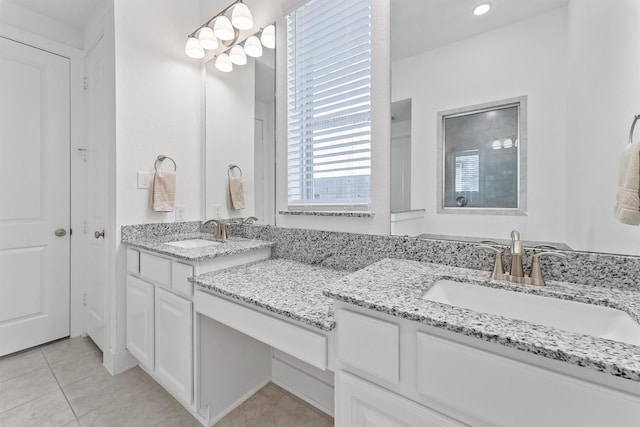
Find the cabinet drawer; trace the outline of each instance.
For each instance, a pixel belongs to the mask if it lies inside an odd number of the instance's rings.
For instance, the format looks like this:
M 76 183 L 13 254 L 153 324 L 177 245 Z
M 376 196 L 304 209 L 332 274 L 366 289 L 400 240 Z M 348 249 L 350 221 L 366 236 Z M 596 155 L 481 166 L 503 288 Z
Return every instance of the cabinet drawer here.
M 189 297 L 193 296 L 193 284 L 188 281 L 188 278 L 193 276 L 193 266 L 188 264 L 183 263 L 174 261 L 172 264 L 172 289 L 179 293 Z
M 373 376 L 396 385 L 399 384 L 399 325 L 345 310 L 338 310 L 337 317 L 337 345 L 338 357 L 342 362 Z
M 140 251 L 133 249 L 127 249 L 127 272 L 134 274 L 139 274 L 140 270 Z
M 337 375 L 336 398 L 337 404 L 335 425 L 339 427 L 374 427 L 378 426 L 393 427 L 462 427 L 463 425 L 441 414 L 402 397 L 382 388 L 341 371 Z
M 640 419 L 640 398 L 568 376 L 427 334 L 418 331 L 417 338 L 417 386 L 419 394 L 447 406 L 457 413 L 466 414 L 476 420 L 473 424 L 518 426 L 637 426 Z
M 200 313 L 269 345 L 303 361 L 323 370 L 327 369 L 327 337 L 322 334 L 313 332 L 305 328 L 299 327 L 284 321 L 243 306 L 201 291 L 196 291 L 194 297 L 194 305 L 196 312 Z
M 158 284 L 164 285 L 166 287 L 171 287 L 171 260 L 144 253 L 140 253 L 140 275 L 145 278 Z

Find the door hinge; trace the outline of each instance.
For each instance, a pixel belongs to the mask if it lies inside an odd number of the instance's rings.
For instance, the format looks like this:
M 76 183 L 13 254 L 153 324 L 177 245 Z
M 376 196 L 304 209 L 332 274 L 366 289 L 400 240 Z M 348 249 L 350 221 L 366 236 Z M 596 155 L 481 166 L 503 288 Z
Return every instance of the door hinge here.
M 87 90 L 89 88 L 88 79 L 89 78 L 85 77 L 83 79 L 83 86 L 84 90 Z
M 83 233 L 85 234 L 87 233 L 88 223 L 86 220 L 84 221 L 83 222 Z
M 87 300 L 86 302 L 87 297 L 87 293 L 85 291 L 82 296 L 82 305 L 86 307 L 87 305 Z

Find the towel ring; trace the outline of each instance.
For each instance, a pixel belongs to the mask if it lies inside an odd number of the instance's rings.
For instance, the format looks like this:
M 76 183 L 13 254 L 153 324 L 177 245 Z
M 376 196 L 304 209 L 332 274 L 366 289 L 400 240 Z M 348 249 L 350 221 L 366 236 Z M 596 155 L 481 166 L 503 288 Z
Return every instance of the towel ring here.
M 173 163 L 174 169 L 174 173 L 177 169 L 177 166 L 175 161 L 170 157 L 163 155 L 158 155 L 157 159 L 154 164 L 154 168 L 157 172 L 158 168 L 158 162 L 162 162 L 165 160 L 169 160 Z
M 631 126 L 629 136 L 629 144 L 631 144 L 633 143 L 633 139 L 634 129 L 636 124 L 639 119 L 640 121 L 640 113 L 639 113 L 634 116 L 634 119 Z
M 242 177 L 242 171 L 240 167 L 234 164 L 230 164 L 228 168 L 228 176 L 231 177 L 232 175 L 232 171 L 237 168 L 239 171 L 239 177 Z

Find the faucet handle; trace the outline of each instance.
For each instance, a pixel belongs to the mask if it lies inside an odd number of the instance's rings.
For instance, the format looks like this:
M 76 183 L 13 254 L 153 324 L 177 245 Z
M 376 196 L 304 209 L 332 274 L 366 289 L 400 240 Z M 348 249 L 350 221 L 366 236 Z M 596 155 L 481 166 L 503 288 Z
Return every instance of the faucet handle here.
M 533 256 L 531 269 L 529 277 L 534 280 L 533 281 L 535 285 L 545 286 L 540 260 L 541 257 L 546 256 L 552 256 L 565 259 L 566 255 L 556 252 L 541 252 Z
M 491 246 L 485 245 L 480 245 L 475 248 L 481 250 L 490 251 L 495 253 L 495 260 L 493 269 L 491 277 L 495 279 L 499 278 L 500 275 L 504 275 L 504 270 L 502 258 L 502 251 Z

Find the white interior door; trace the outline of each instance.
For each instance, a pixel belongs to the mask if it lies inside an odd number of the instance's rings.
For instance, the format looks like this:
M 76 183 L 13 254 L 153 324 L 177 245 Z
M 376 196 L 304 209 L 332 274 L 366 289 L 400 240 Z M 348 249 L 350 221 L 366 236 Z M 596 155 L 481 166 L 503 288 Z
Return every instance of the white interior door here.
M 84 299 L 86 311 L 86 331 L 99 348 L 104 351 L 106 327 L 105 310 L 106 287 L 108 283 L 107 252 L 107 242 L 111 237 L 105 231 L 107 223 L 108 208 L 107 199 L 108 195 L 107 180 L 107 141 L 106 120 L 107 115 L 106 70 L 104 44 L 102 37 L 85 57 L 85 114 L 84 151 L 84 214 L 85 222 L 83 238 L 83 245 L 87 259 L 85 265 L 85 292 Z
M 70 259 L 70 106 L 69 59 L 24 44 L 0 37 L 0 356 L 69 335 Z

